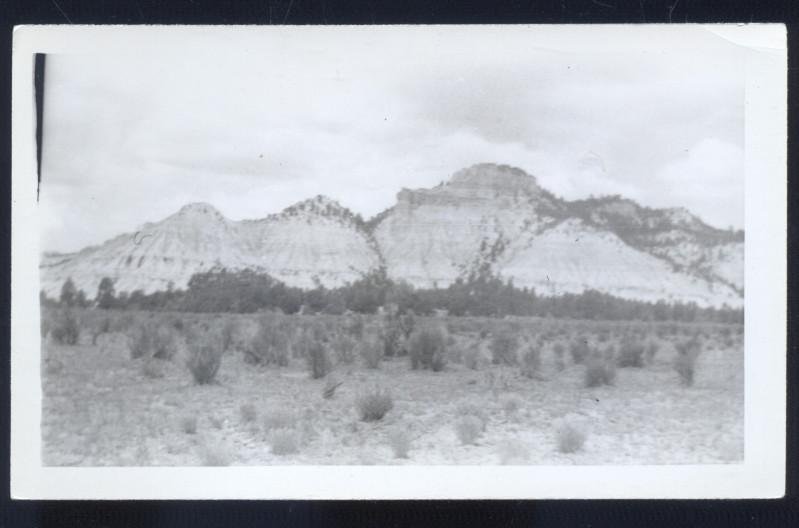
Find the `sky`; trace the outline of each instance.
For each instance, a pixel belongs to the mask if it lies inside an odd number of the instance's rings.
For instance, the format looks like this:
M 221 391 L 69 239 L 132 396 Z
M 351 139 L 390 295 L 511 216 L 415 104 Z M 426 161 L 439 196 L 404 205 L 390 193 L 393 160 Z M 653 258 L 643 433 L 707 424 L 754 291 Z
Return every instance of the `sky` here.
M 205 30 L 170 39 L 151 38 L 128 47 L 87 53 L 47 55 L 41 197 L 43 251 L 74 251 L 171 215 L 188 202 L 209 202 L 230 219 L 260 218 L 318 194 L 327 195 L 367 218 L 393 205 L 400 188 L 432 187 L 466 166 L 486 161 L 516 166 L 535 176 L 543 187 L 568 200 L 617 193 L 652 207 L 686 207 L 713 226 L 743 228 L 745 50 L 699 27 L 555 28 L 508 26 L 473 28 L 416 27 L 374 28 L 254 28 L 226 34 Z

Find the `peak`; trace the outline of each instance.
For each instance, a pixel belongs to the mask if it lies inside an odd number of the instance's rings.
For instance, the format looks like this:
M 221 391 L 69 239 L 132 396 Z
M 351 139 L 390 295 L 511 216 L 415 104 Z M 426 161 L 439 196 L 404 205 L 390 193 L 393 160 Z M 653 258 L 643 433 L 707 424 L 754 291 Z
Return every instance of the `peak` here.
M 519 168 L 503 164 L 487 163 L 479 163 L 463 169 L 455 173 L 450 181 L 450 184 L 457 185 L 473 185 L 494 187 L 497 186 L 507 186 L 533 188 L 538 188 L 536 178 Z
M 179 211 L 179 214 L 203 214 L 220 215 L 216 208 L 210 204 L 205 202 L 195 202 L 184 205 Z
M 307 216 L 309 215 L 330 218 L 339 218 L 348 221 L 356 221 L 356 216 L 348 209 L 335 200 L 323 195 L 317 195 L 315 197 L 301 201 L 290 206 L 283 210 L 277 217 L 300 216 Z

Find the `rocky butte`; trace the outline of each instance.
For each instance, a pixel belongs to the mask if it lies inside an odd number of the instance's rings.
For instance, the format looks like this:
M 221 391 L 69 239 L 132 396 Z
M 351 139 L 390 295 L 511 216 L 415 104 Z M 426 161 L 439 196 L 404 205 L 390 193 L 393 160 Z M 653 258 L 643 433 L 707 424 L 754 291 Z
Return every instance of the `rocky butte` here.
M 383 266 L 391 278 L 424 288 L 443 288 L 477 270 L 488 270 L 520 287 L 532 287 L 541 295 L 577 294 L 590 288 L 626 299 L 695 302 L 701 306 L 743 306 L 744 234 L 712 228 L 685 209 L 650 209 L 618 196 L 566 201 L 543 189 L 534 177 L 515 167 L 492 164 L 479 164 L 456 172 L 447 182 L 431 189 L 401 190 L 394 206 L 366 222 L 330 198 L 317 196 L 259 220 L 230 221 L 208 204 L 190 204 L 159 222 L 144 224 L 139 230 L 71 254 L 45 254 L 40 263 L 41 289 L 56 298 L 65 279 L 70 278 L 92 298 L 102 277 L 114 278 L 116 291 L 153 291 L 185 287 L 193 274 L 216 269 L 248 269 L 267 273 L 287 284 L 303 288 L 341 286 Z

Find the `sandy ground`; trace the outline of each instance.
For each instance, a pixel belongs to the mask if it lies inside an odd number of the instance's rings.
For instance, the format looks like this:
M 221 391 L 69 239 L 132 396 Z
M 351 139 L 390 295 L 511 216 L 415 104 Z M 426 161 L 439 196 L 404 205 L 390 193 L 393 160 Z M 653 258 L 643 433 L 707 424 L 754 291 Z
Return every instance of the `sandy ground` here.
M 152 368 L 163 377 L 145 376 L 143 359 L 131 360 L 123 334 L 106 334 L 94 345 L 65 346 L 43 343 L 43 356 L 48 357 L 42 368 L 43 406 L 42 428 L 44 465 L 129 466 L 319 464 L 423 464 L 686 464 L 742 462 L 743 453 L 743 352 L 740 339 L 731 348 L 706 347 L 698 361 L 695 386 L 683 388 L 671 364 L 675 351 L 666 340 L 652 363 L 643 368 L 619 368 L 614 386 L 584 388 L 584 366 L 569 364 L 557 371 L 553 357 L 545 352 L 540 379 L 524 378 L 516 367 L 487 366 L 475 371 L 453 362 L 442 372 L 412 371 L 406 357 L 384 361 L 378 370 L 365 369 L 359 363 L 338 365 L 331 375 L 343 382 L 330 400 L 322 397 L 326 380 L 311 380 L 303 362 L 295 359 L 290 367 L 255 367 L 244 362 L 240 354 L 226 354 L 215 385 L 195 385 L 181 358 L 160 362 Z M 361 422 L 354 403 L 358 393 L 376 387 L 389 389 L 395 405 L 380 422 Z M 299 451 L 281 456 L 272 452 L 268 425 L 278 413 L 290 418 Z M 460 442 L 454 425 L 464 404 L 485 412 L 486 428 L 473 445 Z M 575 453 L 561 453 L 558 447 L 558 430 L 567 423 L 585 434 L 585 444 Z M 390 439 L 399 430 L 406 431 L 411 442 L 407 458 L 395 458 Z M 453 347 L 462 346 L 457 335 Z

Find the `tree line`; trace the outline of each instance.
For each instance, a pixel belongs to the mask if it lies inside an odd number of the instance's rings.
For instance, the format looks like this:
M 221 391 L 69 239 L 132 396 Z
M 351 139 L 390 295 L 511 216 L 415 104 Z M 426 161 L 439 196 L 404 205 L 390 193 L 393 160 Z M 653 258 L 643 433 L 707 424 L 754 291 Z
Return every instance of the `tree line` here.
M 315 288 L 307 290 L 289 286 L 267 274 L 250 271 L 214 271 L 194 274 L 185 289 L 176 289 L 170 284 L 166 290 L 147 294 L 140 290 L 129 292 L 116 292 L 112 278 L 103 278 L 92 300 L 70 280 L 65 281 L 58 300 L 50 299 L 42 291 L 40 300 L 43 305 L 75 306 L 101 309 L 238 313 L 252 313 L 262 311 L 280 311 L 287 314 L 306 313 L 342 314 L 348 311 L 370 315 L 387 306 L 393 306 L 401 313 L 411 312 L 422 315 L 429 315 L 441 310 L 452 316 L 529 316 L 599 320 L 626 320 L 743 323 L 743 310 L 730 308 L 703 308 L 693 303 L 659 301 L 655 303 L 623 299 L 593 290 L 581 293 L 547 297 L 537 295 L 534 289 L 516 287 L 511 280 L 504 280 L 484 270 L 454 282 L 446 288 L 417 289 L 406 283 L 391 280 L 382 268 L 352 283 L 336 288 L 326 288 L 318 282 Z

